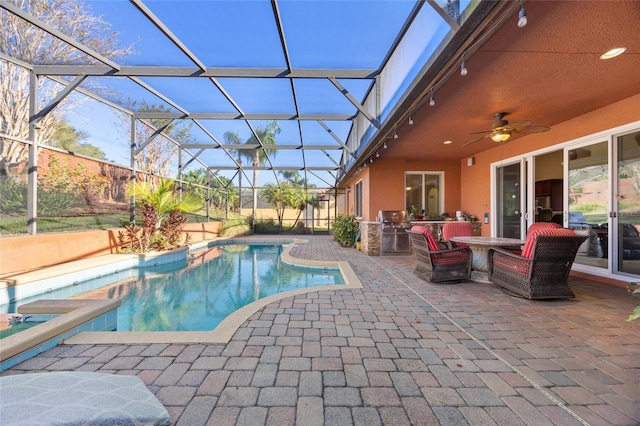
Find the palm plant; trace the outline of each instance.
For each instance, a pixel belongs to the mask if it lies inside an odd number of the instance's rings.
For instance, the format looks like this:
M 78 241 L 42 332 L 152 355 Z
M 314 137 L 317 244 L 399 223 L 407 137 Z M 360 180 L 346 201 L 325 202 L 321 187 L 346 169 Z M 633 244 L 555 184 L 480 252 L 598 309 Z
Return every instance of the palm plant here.
M 242 157 L 250 161 L 253 167 L 253 215 L 255 218 L 257 204 L 258 184 L 258 179 L 259 167 L 264 165 L 268 157 L 275 157 L 278 151 L 273 148 L 259 148 L 257 149 L 251 149 L 237 150 L 238 160 L 241 164 Z M 267 123 L 264 128 L 260 128 L 256 129 L 255 134 L 250 137 L 245 143 L 245 145 L 253 145 L 272 146 L 277 145 L 276 136 L 281 130 L 278 122 L 274 120 Z M 229 143 L 236 143 L 239 139 L 237 133 L 229 132 L 224 133 L 225 140 Z M 240 197 L 242 201 L 242 192 L 240 186 Z
M 227 144 L 240 145 L 240 135 L 236 132 L 226 131 L 223 136 L 224 139 Z M 239 183 L 239 208 L 241 212 L 242 206 L 242 172 L 238 173 Z M 242 165 L 242 161 L 243 151 L 241 150 L 230 150 L 237 154 L 237 161 L 240 166 Z
M 138 226 L 134 223 L 125 226 L 125 231 L 119 233 L 119 240 L 122 249 L 129 252 L 144 253 L 150 250 L 167 250 L 189 242 L 189 236 L 182 233 L 187 218 L 182 214 L 198 211 L 203 207 L 203 199 L 194 193 L 186 191 L 179 195 L 176 190 L 174 182 L 168 179 L 161 179 L 155 189 L 149 182 L 132 182 L 128 188 L 129 194 L 136 197 L 136 206 L 141 210 L 143 218 L 143 226 Z

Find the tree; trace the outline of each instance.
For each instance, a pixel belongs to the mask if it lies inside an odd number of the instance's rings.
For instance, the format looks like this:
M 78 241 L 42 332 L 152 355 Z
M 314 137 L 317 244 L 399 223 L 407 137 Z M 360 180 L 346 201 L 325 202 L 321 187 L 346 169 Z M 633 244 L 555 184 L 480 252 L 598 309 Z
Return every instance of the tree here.
M 41 22 L 69 36 L 104 56 L 110 58 L 125 57 L 133 51 L 130 47 L 119 47 L 117 34 L 112 31 L 109 24 L 101 17 L 92 15 L 90 8 L 78 0 L 53 1 L 47 0 L 7 0 L 8 2 L 29 13 Z M 0 52 L 5 55 L 32 64 L 84 63 L 91 62 L 84 53 L 65 42 L 49 35 L 26 21 L 2 9 L 0 13 Z M 0 58 L 0 132 L 21 139 L 27 139 L 29 132 L 29 71 L 23 67 Z M 28 145 L 23 143 L 0 137 L 0 174 L 14 174 L 13 167 L 25 165 L 28 156 Z M 65 111 L 74 107 L 79 101 L 68 98 L 40 120 L 37 135 L 37 142 L 42 143 L 49 140 L 56 131 L 56 125 Z M 41 77 L 38 81 L 38 108 L 43 108 L 64 87 L 60 84 Z
M 182 144 L 191 142 L 191 123 L 185 124 L 184 119 L 177 124 L 165 119 L 150 119 L 136 122 L 136 141 L 139 147 L 144 144 L 143 148 L 135 157 L 137 169 L 150 175 L 163 176 L 170 176 L 172 163 L 175 158 L 179 147 L 171 139 Z M 132 103 L 132 109 L 136 109 L 141 112 L 168 112 L 169 108 L 162 105 L 148 104 L 143 101 L 138 105 L 137 101 Z M 162 133 L 156 134 L 157 129 L 162 129 Z M 124 127 L 129 131 L 128 122 Z
M 264 165 L 267 159 L 267 156 L 274 157 L 276 156 L 277 150 L 272 148 L 260 148 L 254 150 L 252 162 L 253 168 L 253 215 L 255 218 L 255 212 L 257 207 L 258 181 L 258 167 Z M 275 137 L 281 130 L 277 121 L 270 121 L 263 129 L 256 129 L 256 133 L 263 146 L 273 146 L 277 144 Z M 253 144 L 258 143 L 254 134 L 252 135 L 246 143 L 249 144 Z
M 267 184 L 265 188 L 261 192 L 268 202 L 273 205 L 278 217 L 279 228 L 282 230 L 282 226 L 284 217 L 284 212 L 287 207 L 299 210 L 295 221 L 289 229 L 293 229 L 296 225 L 302 212 L 306 206 L 312 199 L 311 195 L 307 193 L 305 189 L 297 187 L 290 182 L 284 182 L 280 185 L 272 184 Z
M 272 183 L 268 183 L 262 191 L 262 194 L 273 207 L 276 211 L 280 233 L 282 230 L 282 224 L 284 216 L 284 212 L 286 208 L 289 203 L 289 193 L 288 189 L 282 187 Z
M 296 219 L 291 228 L 295 227 L 300 217 L 306 206 L 312 203 L 316 200 L 316 195 L 308 193 L 307 189 L 315 187 L 315 184 L 309 184 L 306 179 L 301 176 L 297 170 L 286 170 L 284 171 L 278 171 L 284 180 L 292 186 L 291 190 L 291 195 L 289 196 L 290 206 L 292 208 L 298 209 L 298 213 Z
M 241 140 L 239 134 L 235 132 L 228 131 L 224 133 L 223 137 L 226 143 L 235 145 L 239 145 Z M 239 183 L 238 188 L 239 188 L 238 192 L 239 196 L 239 209 L 242 209 L 242 171 L 238 172 Z M 238 157 L 237 160 L 239 165 L 242 166 L 242 150 L 230 150 L 236 153 Z
M 55 131 L 49 145 L 66 150 L 75 154 L 85 155 L 96 159 L 105 160 L 106 158 L 104 152 L 94 145 L 87 143 L 82 143 L 79 141 L 86 139 L 89 135 L 85 132 L 76 130 L 73 126 L 69 125 L 64 117 L 55 125 Z
M 283 179 L 293 184 L 298 187 L 302 188 L 307 187 L 307 180 L 302 177 L 297 170 L 283 170 L 278 172 Z M 312 187 L 315 185 L 308 185 Z
M 231 206 L 235 206 L 237 199 L 235 188 L 231 186 L 231 180 L 223 176 L 212 176 L 210 183 L 207 179 L 207 170 L 199 167 L 199 169 L 191 170 L 185 173 L 182 178 L 184 182 L 192 184 L 191 190 L 203 198 L 206 198 L 206 189 L 202 187 L 208 187 L 212 189 L 210 202 L 215 208 L 224 209 L 228 201 Z
M 259 167 L 265 164 L 268 156 L 275 157 L 278 151 L 273 148 L 260 148 L 256 149 L 242 149 L 236 150 L 240 164 L 242 157 L 246 158 L 253 166 L 253 214 L 255 218 L 255 211 L 257 206 L 258 180 Z M 272 146 L 277 145 L 276 136 L 281 130 L 278 122 L 274 120 L 267 123 L 264 128 L 259 128 L 255 131 L 260 141 L 257 140 L 255 135 L 251 135 L 244 144 L 246 145 L 255 145 L 261 142 L 263 146 Z M 224 139 L 229 143 L 237 143 L 239 140 L 237 133 L 227 132 Z M 240 189 L 240 197 L 242 197 L 241 187 Z M 228 134 L 230 139 L 226 139 Z

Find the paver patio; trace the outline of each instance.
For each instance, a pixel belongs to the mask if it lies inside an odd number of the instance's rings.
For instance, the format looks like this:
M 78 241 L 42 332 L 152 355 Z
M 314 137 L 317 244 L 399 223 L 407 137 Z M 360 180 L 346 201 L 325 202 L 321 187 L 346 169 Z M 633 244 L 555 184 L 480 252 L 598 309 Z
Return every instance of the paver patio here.
M 451 285 L 426 283 L 413 274 L 414 256 L 369 257 L 353 249 L 340 247 L 330 236 L 309 236 L 307 244 L 298 244 L 291 252 L 296 257 L 323 260 L 348 260 L 364 285 L 364 289 L 320 291 L 282 299 L 258 311 L 241 326 L 228 344 L 61 345 L 6 371 L 2 375 L 64 370 L 93 371 L 139 376 L 170 413 L 175 425 L 402 425 L 417 424 L 580 425 L 640 425 L 640 322 L 624 321 L 637 303 L 624 289 L 573 277 L 569 281 L 576 295 L 576 300 L 532 301 L 508 296 L 493 285 L 468 282 Z

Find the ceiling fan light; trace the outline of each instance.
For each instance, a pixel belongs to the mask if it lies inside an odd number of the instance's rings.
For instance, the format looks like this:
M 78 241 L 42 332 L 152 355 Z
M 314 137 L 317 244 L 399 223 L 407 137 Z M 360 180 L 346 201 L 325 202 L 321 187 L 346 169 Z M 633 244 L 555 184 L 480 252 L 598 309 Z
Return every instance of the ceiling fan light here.
M 510 139 L 511 135 L 510 133 L 497 132 L 493 132 L 492 134 L 491 132 L 490 138 L 495 142 L 500 144 L 505 143 Z
M 624 53 L 627 49 L 626 47 L 618 47 L 610 50 L 606 52 L 600 56 L 600 59 L 604 60 L 613 58 L 618 56 Z
M 523 27 L 527 25 L 528 19 L 527 21 L 526 11 L 523 5 L 522 5 L 520 10 L 519 12 L 518 27 L 522 28 Z

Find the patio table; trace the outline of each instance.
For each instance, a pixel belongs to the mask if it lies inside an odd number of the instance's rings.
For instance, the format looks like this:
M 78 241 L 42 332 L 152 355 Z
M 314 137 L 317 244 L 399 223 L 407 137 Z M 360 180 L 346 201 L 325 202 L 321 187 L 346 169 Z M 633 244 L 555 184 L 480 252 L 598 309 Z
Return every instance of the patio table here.
M 472 267 L 471 280 L 483 283 L 490 283 L 488 276 L 489 266 L 488 253 L 490 248 L 520 248 L 525 242 L 525 240 L 511 238 L 495 237 L 469 236 L 457 236 L 451 238 L 451 241 L 466 244 L 471 248 L 473 257 L 472 260 Z

